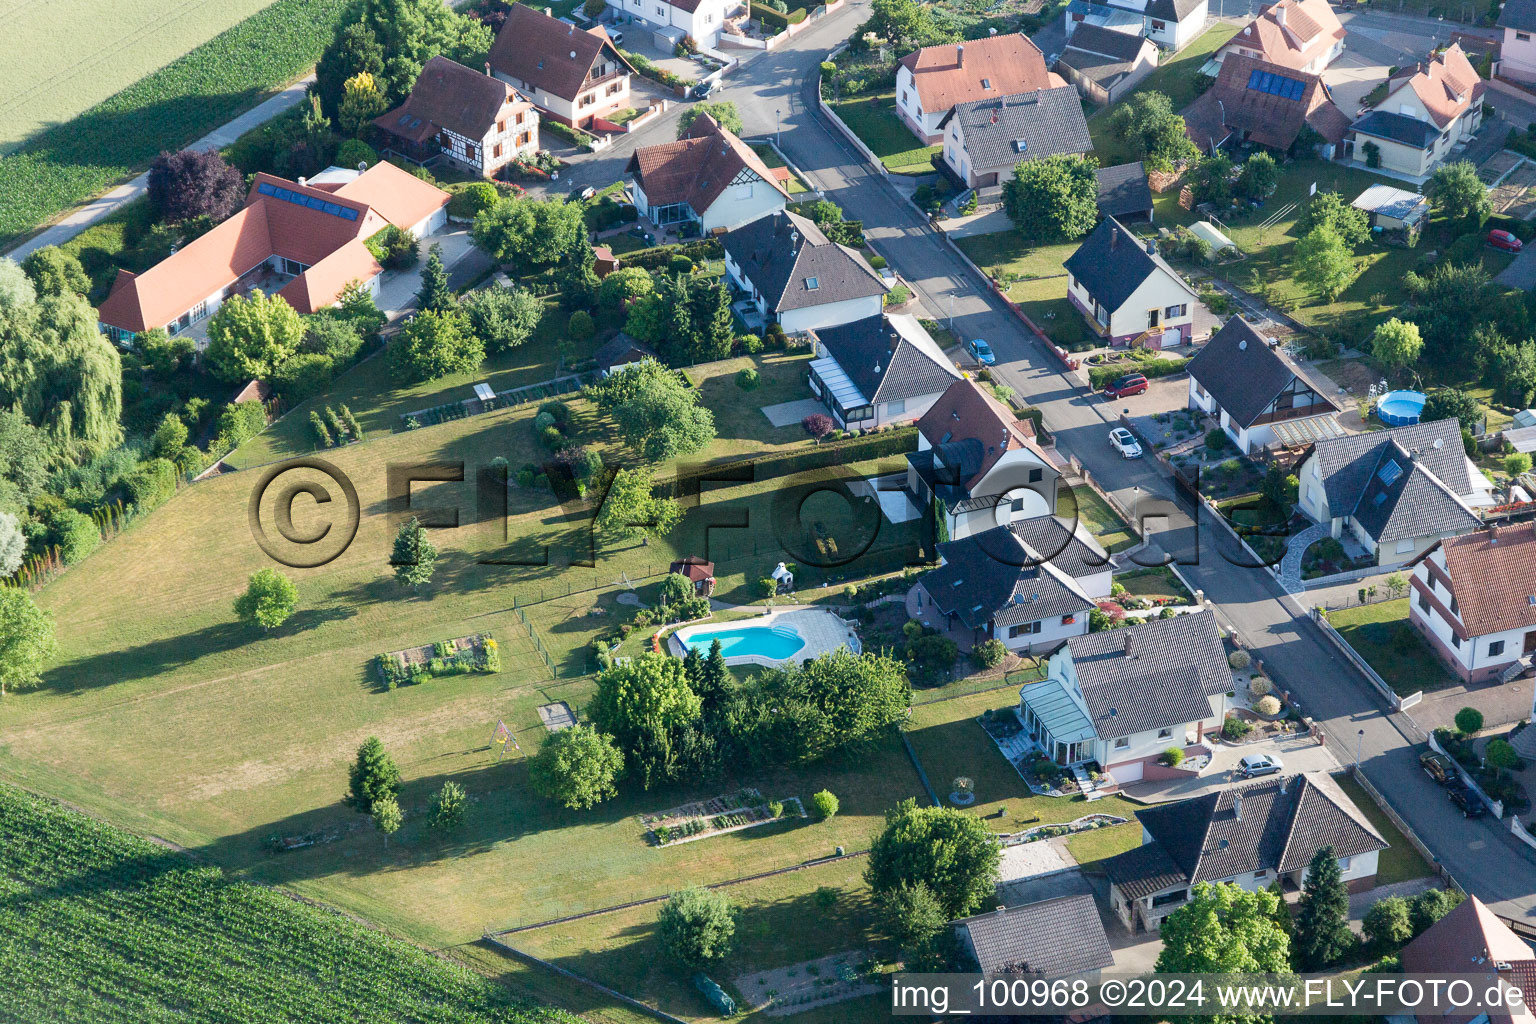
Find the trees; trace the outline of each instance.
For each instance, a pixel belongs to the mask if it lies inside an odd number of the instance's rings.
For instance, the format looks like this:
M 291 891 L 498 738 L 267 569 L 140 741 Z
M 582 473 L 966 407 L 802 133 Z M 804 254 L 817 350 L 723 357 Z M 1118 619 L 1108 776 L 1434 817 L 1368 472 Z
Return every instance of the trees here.
M 1458 264 L 1442 262 L 1417 282 L 1415 320 L 1419 325 L 1425 341 L 1424 358 L 1432 365 L 1445 370 L 1460 370 L 1472 362 L 1472 326 L 1488 322 L 1493 293 L 1488 274 L 1480 263 Z
M 603 280 L 599 290 L 598 301 L 606 307 L 616 309 L 622 308 L 628 302 L 642 298 L 654 292 L 655 284 L 651 272 L 639 267 L 623 267 L 611 273 Z
M 627 768 L 647 790 L 656 783 L 673 779 L 681 765 L 677 742 L 682 731 L 700 718 L 700 700 L 689 687 L 682 662 L 663 654 L 645 654 L 626 664 L 611 667 L 597 675 L 597 689 L 586 712 L 594 727 L 612 736 L 625 755 Z
M 1529 471 L 1532 465 L 1532 459 L 1529 454 L 1521 452 L 1508 453 L 1504 458 L 1503 463 L 1506 474 L 1513 478 L 1519 477 Z
M 1185 120 L 1173 111 L 1172 103 L 1167 95 L 1154 91 L 1139 91 L 1131 94 L 1115 108 L 1110 120 L 1111 130 L 1130 141 L 1138 155 L 1145 161 L 1149 170 L 1170 171 L 1176 161 L 1194 158 L 1199 151 L 1185 134 Z
M 663 906 L 658 917 L 658 934 L 663 950 L 672 962 L 686 971 L 697 970 L 722 960 L 729 955 L 733 944 L 738 910 L 727 896 L 716 890 L 692 887 L 673 894 Z
M 1458 710 L 1454 717 L 1454 722 L 1458 732 L 1465 736 L 1473 735 L 1482 729 L 1484 722 L 1484 716 L 1478 709 L 1468 706 Z
M 463 824 L 468 809 L 467 794 L 459 783 L 450 780 L 445 782 L 432 799 L 426 824 L 435 831 L 452 831 Z
M 337 315 L 332 311 L 327 310 L 305 318 L 305 334 L 301 347 L 304 352 L 323 355 L 330 359 L 333 364 L 343 364 L 355 357 L 362 347 L 362 335 L 356 323 Z
M 394 538 L 391 562 L 397 582 L 413 590 L 430 581 L 434 571 L 438 552 L 428 536 L 425 528 L 415 516 L 409 520 L 401 523 Z
M 1486 354 L 1487 366 L 1484 376 L 1484 383 L 1493 386 L 1497 397 L 1520 408 L 1529 407 L 1536 398 L 1536 342 L 1526 341 L 1517 344 L 1500 339 L 1483 349 Z
M 841 647 L 795 666 L 769 672 L 758 685 L 749 743 L 758 757 L 776 764 L 810 762 L 838 749 L 868 740 L 888 726 L 905 718 L 911 702 L 911 690 L 903 664 L 895 659 L 870 652 L 859 655 Z
M 474 372 L 483 361 L 485 353 L 482 341 L 470 330 L 467 319 L 457 311 L 442 313 L 428 311 L 419 314 L 403 328 L 390 349 L 391 371 L 395 378 L 404 383 L 414 383 L 436 379 L 450 374 Z
M 1413 364 L 1418 358 L 1423 348 L 1423 340 L 1416 324 L 1393 317 L 1376 327 L 1372 337 L 1371 350 L 1374 357 L 1388 368 L 1402 368 Z
M 681 139 L 686 137 L 690 128 L 700 115 L 707 114 L 724 129 L 738 135 L 743 132 L 743 123 L 734 101 L 708 101 L 696 103 L 686 109 L 679 119 L 676 138 Z
M 685 388 L 675 374 L 655 361 L 647 359 L 621 373 L 611 375 L 584 389 L 584 394 L 613 416 L 621 436 L 648 461 L 658 462 L 694 453 L 705 447 L 715 436 L 713 414 L 698 404 L 697 390 Z
M 864 878 L 879 898 L 904 885 L 925 882 L 948 918 L 964 917 L 993 897 L 1001 851 L 987 828 L 977 817 L 950 808 L 920 807 L 910 798 L 886 813 L 886 824 L 872 845 Z
M 661 537 L 669 533 L 681 517 L 682 510 L 675 500 L 653 497 L 650 477 L 638 470 L 621 469 L 615 475 L 595 519 L 595 525 L 600 532 L 622 538 Z
M 1331 302 L 1353 280 L 1355 268 L 1351 250 L 1332 228 L 1320 226 L 1309 232 L 1296 243 L 1294 251 L 1294 274 L 1297 279 L 1316 288 L 1325 301 Z
M 325 115 L 338 117 L 345 94 L 346 81 L 364 71 L 375 77 L 377 89 L 391 105 L 401 102 L 414 84 L 425 62 L 438 54 L 470 67 L 480 68 L 492 44 L 492 32 L 481 22 L 430 0 L 369 0 L 359 6 L 358 17 L 341 26 L 316 67 L 316 91 Z
M 1514 770 L 1520 763 L 1520 757 L 1512 744 L 1502 738 L 1495 738 L 1488 741 L 1484 754 L 1485 765 L 1499 772 Z
M 38 607 L 29 592 L 17 587 L 2 587 L 0 591 L 0 698 L 10 690 L 27 689 L 39 683 L 41 666 L 57 651 L 52 613 Z
M 837 797 L 831 791 L 824 789 L 812 795 L 812 808 L 817 820 L 822 821 L 829 820 L 836 816 L 840 808 L 840 803 Z
M 1020 161 L 1016 166 L 1014 177 L 1003 185 L 1003 201 L 1005 212 L 1028 240 L 1047 242 L 1074 239 L 1086 234 L 1098 220 L 1096 162 L 1092 157 L 1074 154 L 1055 154 L 1044 159 Z
M 662 604 L 677 604 L 694 596 L 694 587 L 692 582 L 685 576 L 679 573 L 670 573 L 662 578 L 658 587 L 658 598 Z
M 1311 860 L 1302 888 L 1296 919 L 1294 943 L 1298 969 L 1317 972 L 1335 964 L 1352 948 L 1355 940 L 1348 926 L 1349 899 L 1334 848 L 1330 845 L 1317 850 Z
M 476 244 L 501 264 L 515 263 L 532 267 L 552 267 L 577 247 L 587 245 L 581 204 L 526 198 L 506 198 L 476 216 L 471 231 Z
M 1346 244 L 1352 246 L 1362 244 L 1369 236 L 1369 221 L 1365 211 L 1354 208 L 1337 192 L 1326 191 L 1318 193 L 1309 200 L 1297 222 L 1294 229 L 1298 236 L 1304 236 L 1317 227 L 1331 227 Z
M 1221 208 L 1229 205 L 1232 197 L 1232 184 L 1230 179 L 1233 163 L 1224 151 L 1218 150 L 1201 158 L 1193 170 L 1191 177 L 1192 192 L 1197 201 L 1212 203 Z
M 346 80 L 343 89 L 343 96 L 337 112 L 337 125 L 344 134 L 356 138 L 361 137 L 370 127 L 373 120 L 388 109 L 387 100 L 381 92 L 373 74 L 366 70 L 362 70 Z
M 414 266 L 419 256 L 419 240 L 410 232 L 390 224 L 366 240 L 365 244 L 381 265 L 388 269 L 400 270 Z
M 117 348 L 99 330 L 94 309 L 83 297 L 70 293 L 29 300 L 34 286 L 13 262 L 0 259 L 0 407 L 20 413 L 47 441 L 50 459 L 86 460 L 122 443 L 122 364 Z M 14 271 L 20 287 L 7 285 L 8 266 Z
M 1243 163 L 1237 182 L 1237 191 L 1246 198 L 1254 200 L 1263 200 L 1272 195 L 1278 186 L 1279 171 L 1275 160 L 1269 153 L 1261 150 L 1253 153 Z
M 18 518 L 9 512 L 0 512 L 0 578 L 13 576 L 22 564 L 26 544 L 26 540 L 21 530 Z
M 239 169 L 227 163 L 217 149 L 188 149 L 176 153 L 162 152 L 151 164 L 147 185 L 147 197 L 161 219 L 173 223 L 197 217 L 206 217 L 214 221 L 222 221 L 240 208 L 246 196 L 245 178 Z
M 1492 214 L 1492 202 L 1474 164 L 1467 160 L 1441 164 L 1435 169 L 1424 188 L 1424 193 L 1436 210 L 1453 220 L 1468 221 L 1471 228 L 1479 227 Z
M 260 625 L 263 630 L 270 630 L 280 625 L 288 619 L 296 608 L 298 597 L 297 589 L 293 582 L 277 570 L 268 568 L 257 571 L 249 577 L 247 590 L 235 600 L 234 611 L 237 617 L 248 625 Z
M 371 28 L 363 21 L 354 21 L 338 27 L 337 33 L 322 55 L 316 67 L 316 90 L 321 102 L 322 110 L 329 115 L 338 115 L 348 79 L 360 73 L 367 73 L 376 77 L 383 75 L 385 58 L 383 49 Z
M 1160 928 L 1164 946 L 1154 966 L 1158 973 L 1226 973 L 1249 972 L 1283 973 L 1289 971 L 1290 939 L 1276 918 L 1281 906 L 1280 896 L 1269 890 L 1249 892 L 1236 885 L 1200 883 L 1194 886 L 1190 901 L 1165 918 Z M 1212 1017 L 1168 1016 L 1169 1024 L 1197 1024 L 1214 1020 L 1220 1024 L 1255 1024 L 1267 1018 L 1231 1014 Z
M 371 816 L 374 826 L 385 838 L 386 848 L 389 837 L 396 833 L 403 822 L 403 814 L 395 796 L 381 796 L 372 803 Z
M 953 34 L 939 25 L 930 8 L 914 0 L 873 0 L 870 6 L 871 15 L 858 36 L 871 31 L 889 41 L 899 56 L 921 47 L 952 40 Z
M 37 298 L 36 286 L 20 265 L 8 258 L 0 257 L 0 312 L 33 306 Z
M 500 352 L 524 344 L 537 328 L 545 310 L 544 301 L 527 290 L 499 285 L 492 286 L 471 292 L 462 302 L 460 308 L 468 319 L 472 331 L 480 338 L 488 353 Z
M 912 883 L 901 883 L 882 895 L 880 902 L 881 917 L 886 930 L 896 941 L 902 950 L 913 951 L 927 946 L 948 924 L 949 918 L 926 882 L 919 880 Z
M 399 795 L 401 774 L 397 765 L 385 750 L 381 741 L 375 736 L 369 736 L 359 747 L 349 773 L 348 793 L 343 802 L 360 813 L 368 814 L 372 812 L 377 801 L 384 798 L 394 799 Z
M 235 383 L 256 379 L 269 379 L 277 368 L 297 351 L 305 335 L 305 324 L 297 312 L 281 297 L 253 290 L 247 296 L 233 295 L 223 303 L 208 324 L 209 344 L 204 354 L 214 374 L 224 380 Z
M 579 309 L 569 315 L 567 327 L 567 335 L 571 341 L 584 342 L 590 340 L 595 332 L 595 324 L 590 314 L 584 310 Z
M 1429 889 L 1418 894 L 1410 900 L 1409 914 L 1413 935 L 1417 937 L 1461 903 L 1464 897 L 1458 890 Z
M 1389 896 L 1376 901 L 1365 913 L 1362 924 L 1363 933 L 1374 954 L 1381 955 L 1397 949 L 1413 937 L 1408 901 L 1401 896 Z
M 91 282 L 78 258 L 73 254 L 64 252 L 56 246 L 48 245 L 33 251 L 22 261 L 21 268 L 34 284 L 39 297 L 73 294 L 83 296 L 89 291 Z
M 657 347 L 667 361 L 673 364 L 701 362 L 721 358 L 728 354 L 733 334 L 729 295 L 718 279 L 674 274 L 656 280 L 653 293 L 643 297 L 631 306 L 624 330 L 638 340 Z
M 453 311 L 457 305 L 457 299 L 448 282 L 448 277 L 441 258 L 441 245 L 433 244 L 429 250 L 428 257 L 421 274 L 421 287 L 417 294 L 418 302 L 421 310 L 443 314 Z
M 617 794 L 616 781 L 623 772 L 624 757 L 611 737 L 590 727 L 579 724 L 549 735 L 529 763 L 529 781 L 535 792 L 568 808 L 581 810 L 593 807 Z
M 1431 422 L 1452 418 L 1458 420 L 1463 428 L 1475 431 L 1484 414 L 1483 407 L 1471 393 L 1455 388 L 1445 388 L 1429 392 L 1421 413 L 1421 422 Z

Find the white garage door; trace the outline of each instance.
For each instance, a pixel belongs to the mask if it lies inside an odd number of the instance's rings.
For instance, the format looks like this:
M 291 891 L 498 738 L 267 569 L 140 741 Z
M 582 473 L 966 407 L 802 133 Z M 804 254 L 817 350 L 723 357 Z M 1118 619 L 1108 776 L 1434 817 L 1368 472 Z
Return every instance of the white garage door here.
M 1114 766 L 1110 769 L 1110 773 L 1117 783 L 1124 784 L 1142 781 L 1144 762 L 1139 760 Z

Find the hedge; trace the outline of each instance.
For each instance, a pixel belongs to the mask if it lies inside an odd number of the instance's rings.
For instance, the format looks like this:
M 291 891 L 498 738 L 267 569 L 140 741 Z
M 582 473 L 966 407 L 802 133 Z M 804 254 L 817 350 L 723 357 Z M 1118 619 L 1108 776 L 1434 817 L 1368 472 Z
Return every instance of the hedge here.
M 623 261 L 626 267 L 639 268 L 655 273 L 666 269 L 674 256 L 683 255 L 696 262 L 723 259 L 724 249 L 718 238 L 710 238 L 673 245 L 659 246 L 624 254 Z
M 750 475 L 750 480 L 761 481 L 813 470 L 889 456 L 908 454 L 917 450 L 918 431 L 914 425 L 772 455 L 719 463 L 686 475 L 679 475 L 656 484 L 653 489 L 660 496 L 674 497 L 699 491 L 701 482 Z
M 1140 373 L 1150 379 L 1163 376 L 1174 375 L 1185 371 L 1189 360 L 1185 358 L 1148 358 L 1129 363 L 1122 361 L 1108 366 L 1090 368 L 1089 374 L 1091 387 L 1095 390 L 1100 390 L 1106 385 L 1122 376 L 1132 373 Z
M 750 16 L 757 19 L 765 26 L 774 26 L 780 31 L 786 31 L 790 25 L 797 25 L 805 21 L 808 15 L 807 9 L 797 8 L 787 13 L 781 13 L 771 8 L 752 0 L 749 4 L 749 12 Z
M 0 242 L 9 241 L 144 167 L 161 151 L 180 149 L 260 101 L 277 87 L 303 74 L 318 58 L 350 4 L 345 0 L 280 0 L 78 116 L 36 134 L 12 154 L 0 158 Z
M 546 118 L 540 120 L 539 127 L 540 131 L 547 131 L 574 144 L 590 149 L 595 137 L 582 129 L 571 126 L 551 118 Z

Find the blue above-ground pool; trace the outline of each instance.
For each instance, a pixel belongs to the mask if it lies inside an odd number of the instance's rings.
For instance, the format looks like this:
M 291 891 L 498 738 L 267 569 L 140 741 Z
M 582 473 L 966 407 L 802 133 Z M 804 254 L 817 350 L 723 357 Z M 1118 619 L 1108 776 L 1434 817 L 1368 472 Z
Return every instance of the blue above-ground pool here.
M 1404 390 L 1390 392 L 1382 396 L 1376 407 L 1376 416 L 1387 425 L 1393 427 L 1412 425 L 1419 422 L 1426 396 L 1421 392 Z

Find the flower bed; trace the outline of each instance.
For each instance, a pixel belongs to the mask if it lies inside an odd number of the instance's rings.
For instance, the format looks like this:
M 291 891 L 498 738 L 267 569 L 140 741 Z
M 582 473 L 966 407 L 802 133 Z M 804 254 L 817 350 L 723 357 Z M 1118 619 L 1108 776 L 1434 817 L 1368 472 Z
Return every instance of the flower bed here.
M 646 828 L 651 841 L 658 846 L 667 846 L 761 825 L 790 816 L 805 817 L 803 805 L 798 797 L 792 797 L 782 802 L 766 800 L 757 788 L 747 787 L 736 792 L 682 805 L 651 815 L 641 815 L 641 822 Z
M 1071 822 L 1037 826 L 1019 833 L 1006 837 L 1003 841 L 1005 845 L 1013 845 L 1038 841 L 1044 839 L 1063 836 L 1105 827 L 1125 824 L 1130 819 L 1108 814 L 1097 813 L 1084 816 Z
M 494 639 L 484 634 L 476 634 L 378 655 L 375 662 L 380 682 L 389 690 L 439 677 L 473 673 L 494 673 L 500 670 L 499 647 Z

